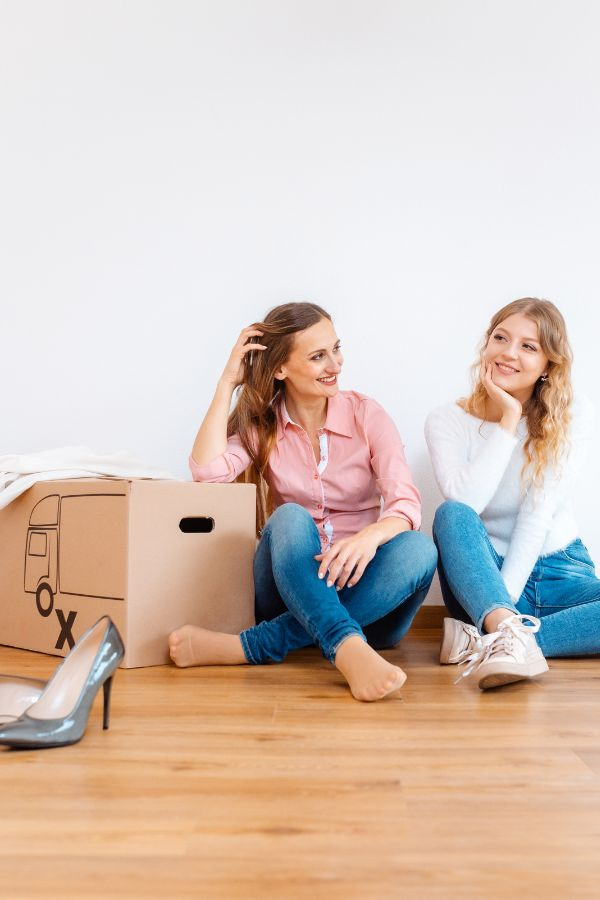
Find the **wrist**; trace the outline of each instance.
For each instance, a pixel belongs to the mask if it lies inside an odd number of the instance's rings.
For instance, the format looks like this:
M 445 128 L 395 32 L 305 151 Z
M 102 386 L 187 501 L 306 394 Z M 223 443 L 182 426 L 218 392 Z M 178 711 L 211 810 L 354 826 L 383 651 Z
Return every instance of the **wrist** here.
M 368 531 L 372 529 L 373 536 L 376 538 L 378 547 L 387 542 L 401 532 L 412 530 L 411 524 L 406 518 L 399 516 L 387 516 L 368 527 Z
M 217 384 L 216 393 L 218 395 L 227 396 L 230 400 L 237 385 L 237 384 L 224 376 L 223 375 L 219 380 Z
M 517 429 L 521 416 L 520 412 L 514 411 L 503 413 L 499 423 L 502 428 L 513 436 L 516 434 Z

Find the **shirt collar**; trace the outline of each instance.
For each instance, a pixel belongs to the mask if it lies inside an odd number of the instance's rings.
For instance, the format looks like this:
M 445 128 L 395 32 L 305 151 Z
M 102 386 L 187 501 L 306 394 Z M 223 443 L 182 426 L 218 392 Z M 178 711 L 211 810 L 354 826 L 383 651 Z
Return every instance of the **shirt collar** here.
M 340 434 L 347 437 L 351 437 L 353 432 L 349 413 L 351 409 L 350 405 L 345 402 L 343 397 L 339 393 L 328 401 L 328 407 L 324 430 L 330 432 Z M 289 415 L 285 404 L 285 400 L 283 397 L 278 405 L 277 418 L 277 440 L 279 441 L 283 439 L 286 429 L 289 424 L 295 424 Z

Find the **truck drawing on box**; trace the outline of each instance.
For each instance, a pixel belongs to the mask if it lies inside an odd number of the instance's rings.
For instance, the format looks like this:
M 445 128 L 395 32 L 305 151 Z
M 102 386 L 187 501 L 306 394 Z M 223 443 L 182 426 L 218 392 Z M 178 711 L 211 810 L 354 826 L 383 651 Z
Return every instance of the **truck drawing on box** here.
M 35 594 L 37 610 L 43 618 L 51 615 L 56 599 L 64 595 L 112 600 L 123 600 L 125 596 L 125 582 L 126 568 L 124 556 L 127 517 L 126 494 L 91 494 L 67 495 L 51 494 L 39 501 L 31 511 L 27 534 L 25 555 L 24 586 L 26 594 Z

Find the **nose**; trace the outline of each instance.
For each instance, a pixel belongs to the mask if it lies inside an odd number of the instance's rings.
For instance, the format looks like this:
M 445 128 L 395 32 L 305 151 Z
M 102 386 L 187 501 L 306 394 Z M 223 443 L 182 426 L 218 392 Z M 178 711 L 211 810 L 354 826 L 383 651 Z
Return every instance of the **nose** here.
M 518 356 L 518 342 L 512 342 L 506 345 L 503 349 L 503 356 L 515 360 Z

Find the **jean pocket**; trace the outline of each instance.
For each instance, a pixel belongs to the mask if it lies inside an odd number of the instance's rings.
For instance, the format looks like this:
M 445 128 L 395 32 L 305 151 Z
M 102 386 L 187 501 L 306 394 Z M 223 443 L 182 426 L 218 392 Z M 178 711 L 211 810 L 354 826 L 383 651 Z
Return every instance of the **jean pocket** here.
M 583 542 L 578 538 L 566 547 L 559 551 L 560 555 L 570 563 L 576 566 L 583 566 L 594 572 L 595 567 Z

